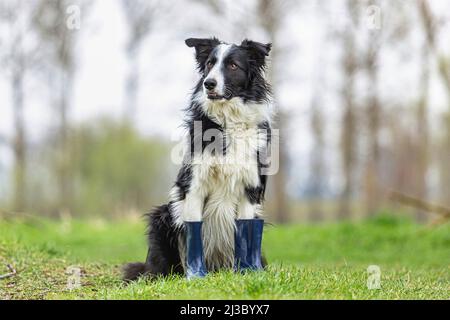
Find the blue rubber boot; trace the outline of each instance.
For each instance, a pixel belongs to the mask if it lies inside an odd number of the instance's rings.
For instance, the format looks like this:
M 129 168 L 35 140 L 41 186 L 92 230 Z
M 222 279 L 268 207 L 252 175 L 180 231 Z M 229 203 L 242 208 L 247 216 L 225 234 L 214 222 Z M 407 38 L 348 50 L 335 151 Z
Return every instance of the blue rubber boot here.
M 247 219 L 245 220 L 236 220 L 235 249 L 235 265 L 234 267 L 235 271 L 239 271 L 244 272 L 250 270 L 263 270 L 261 255 L 262 231 L 263 233 L 264 220 L 260 219 Z
M 185 222 L 186 238 L 186 275 L 188 279 L 205 277 L 207 273 L 204 260 L 203 248 L 202 241 L 202 222 Z

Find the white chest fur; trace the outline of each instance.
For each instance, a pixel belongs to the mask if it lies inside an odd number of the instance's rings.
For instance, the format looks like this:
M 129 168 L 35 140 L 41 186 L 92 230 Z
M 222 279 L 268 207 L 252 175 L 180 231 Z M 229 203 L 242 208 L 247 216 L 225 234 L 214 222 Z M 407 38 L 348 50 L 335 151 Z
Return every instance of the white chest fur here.
M 230 194 L 238 194 L 245 185 L 250 186 L 257 186 L 259 182 L 257 163 L 258 137 L 258 128 L 227 128 L 224 132 L 225 137 L 224 142 L 226 146 L 224 151 L 220 150 L 206 150 L 201 154 L 195 156 L 192 162 L 193 172 L 193 181 L 199 184 L 196 188 L 207 189 L 206 193 L 210 193 L 218 189 L 223 189 L 224 197 Z

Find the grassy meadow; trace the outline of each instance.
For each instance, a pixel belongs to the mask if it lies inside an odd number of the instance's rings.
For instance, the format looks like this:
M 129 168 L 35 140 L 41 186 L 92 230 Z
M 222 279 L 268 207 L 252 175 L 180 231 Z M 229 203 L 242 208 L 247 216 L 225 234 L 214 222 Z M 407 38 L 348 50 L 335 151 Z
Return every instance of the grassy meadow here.
M 344 222 L 315 225 L 310 224 L 278 226 L 267 226 L 264 236 L 264 251 L 270 263 L 267 271 L 249 273 L 242 275 L 227 271 L 220 272 L 199 280 L 187 281 L 182 277 L 163 278 L 152 282 L 143 280 L 127 285 L 120 282 L 120 266 L 126 262 L 143 260 L 146 254 L 145 225 L 141 219 L 125 219 L 110 221 L 99 219 L 82 220 L 64 219 L 56 221 L 30 218 L 21 220 L 0 219 L 0 274 L 8 274 L 7 263 L 15 267 L 17 275 L 0 280 L 0 299 L 450 299 L 450 228 L 448 224 L 433 228 L 416 224 L 407 219 L 387 216 L 380 216 L 369 220 L 358 222 Z M 381 289 L 367 289 L 368 265 L 378 265 L 381 271 Z M 67 287 L 71 265 L 81 269 L 81 288 L 71 290 Z

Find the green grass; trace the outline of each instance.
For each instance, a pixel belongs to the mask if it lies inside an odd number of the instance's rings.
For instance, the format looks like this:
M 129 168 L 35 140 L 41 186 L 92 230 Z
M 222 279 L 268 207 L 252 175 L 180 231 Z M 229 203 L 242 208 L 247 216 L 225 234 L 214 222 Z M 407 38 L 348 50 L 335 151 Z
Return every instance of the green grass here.
M 270 264 L 267 271 L 241 275 L 226 271 L 210 275 L 204 279 L 187 281 L 182 277 L 172 277 L 151 282 L 142 280 L 129 285 L 122 284 L 120 280 L 120 264 L 131 261 L 142 261 L 146 252 L 143 221 L 127 220 L 108 222 L 101 220 L 81 221 L 77 220 L 51 221 L 39 219 L 6 221 L 0 219 L 0 275 L 7 272 L 5 264 L 13 264 L 18 272 L 16 276 L 0 280 L 0 299 L 450 299 L 450 225 L 433 228 L 418 225 L 404 219 L 382 216 L 365 222 L 313 225 L 267 226 L 264 238 L 264 250 Z M 369 265 L 378 265 L 381 269 L 381 290 L 369 290 L 366 285 L 368 275 L 366 270 Z M 66 288 L 69 275 L 65 272 L 69 266 L 78 266 L 82 271 L 81 281 L 82 287 L 71 291 Z

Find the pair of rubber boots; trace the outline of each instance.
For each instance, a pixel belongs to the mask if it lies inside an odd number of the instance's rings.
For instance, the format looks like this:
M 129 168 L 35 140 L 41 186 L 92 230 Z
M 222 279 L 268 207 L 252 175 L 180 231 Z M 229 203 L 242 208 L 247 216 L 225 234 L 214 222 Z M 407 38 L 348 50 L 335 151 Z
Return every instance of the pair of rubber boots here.
M 234 270 L 242 272 L 249 270 L 258 270 L 262 269 L 261 250 L 262 235 L 264 223 L 263 219 L 246 219 L 244 220 L 236 220 L 235 227 L 235 247 Z M 207 272 L 205 265 L 204 259 L 202 239 L 202 222 L 185 222 L 186 242 L 186 275 L 188 279 L 202 277 L 206 276 Z

